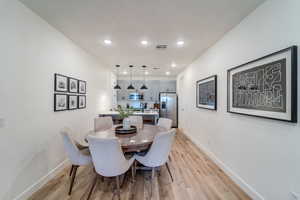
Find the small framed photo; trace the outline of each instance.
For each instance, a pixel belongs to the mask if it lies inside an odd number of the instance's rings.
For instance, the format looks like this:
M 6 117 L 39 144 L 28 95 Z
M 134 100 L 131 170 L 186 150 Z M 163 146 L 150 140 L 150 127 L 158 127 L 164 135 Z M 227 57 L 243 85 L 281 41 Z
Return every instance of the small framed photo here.
M 67 92 L 68 90 L 68 77 L 66 76 L 55 73 L 54 78 L 54 90 L 57 92 Z
M 84 95 L 79 95 L 78 98 L 78 108 L 81 109 L 86 108 L 86 96 Z
M 54 110 L 55 112 L 60 111 L 62 111 L 67 110 L 68 106 L 68 99 L 66 94 L 54 94 Z
M 68 108 L 69 110 L 73 110 L 78 108 L 78 96 L 76 95 L 68 95 Z
M 82 94 L 86 94 L 86 81 L 79 80 L 79 93 Z
M 68 91 L 71 93 L 78 93 L 78 80 L 74 78 L 70 78 L 69 76 L 68 81 Z
M 214 75 L 198 81 L 196 83 L 196 107 L 201 108 L 213 110 L 217 110 L 217 75 Z

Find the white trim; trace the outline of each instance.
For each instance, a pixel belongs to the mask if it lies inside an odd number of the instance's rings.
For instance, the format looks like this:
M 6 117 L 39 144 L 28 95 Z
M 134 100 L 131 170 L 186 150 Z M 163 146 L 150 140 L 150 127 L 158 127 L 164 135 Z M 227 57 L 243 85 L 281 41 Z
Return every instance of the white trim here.
M 42 177 L 35 183 L 30 186 L 26 189 L 20 194 L 13 200 L 25 200 L 29 198 L 33 193 L 37 191 L 49 181 L 53 178 L 66 167 L 69 163 L 67 159 L 63 161 L 59 164 L 59 165 L 50 171 L 49 173 Z
M 255 189 L 248 184 L 247 184 L 245 180 L 244 180 L 231 169 L 223 162 L 213 153 L 209 150 L 199 143 L 196 142 L 196 140 L 193 140 L 192 137 L 184 133 L 182 129 L 180 129 L 180 132 L 186 136 L 189 139 L 200 149 L 219 167 L 224 171 L 224 173 L 228 175 L 241 189 L 245 192 L 254 200 L 265 200 L 262 195 L 258 193 Z

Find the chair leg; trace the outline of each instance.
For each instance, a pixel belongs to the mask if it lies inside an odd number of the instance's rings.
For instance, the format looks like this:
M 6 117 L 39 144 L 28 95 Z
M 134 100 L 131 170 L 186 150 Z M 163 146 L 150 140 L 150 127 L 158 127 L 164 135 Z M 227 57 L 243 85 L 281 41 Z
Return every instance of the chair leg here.
M 77 171 L 77 170 L 79 166 L 74 166 L 73 170 L 71 171 L 73 171 L 72 174 L 71 182 L 69 190 L 69 193 L 67 194 L 71 195 L 72 190 L 75 178 Z
M 135 164 L 133 163 L 133 165 L 131 166 L 131 170 L 132 170 L 131 173 L 132 174 L 132 182 L 135 182 L 135 173 L 137 172 L 135 171 Z M 135 161 L 134 161 L 135 162 Z
M 173 183 L 173 177 L 170 170 L 168 163 L 166 161 L 166 165 L 167 169 Z
M 96 185 L 98 177 L 98 175 L 95 176 L 95 177 L 92 185 L 88 195 L 87 200 L 89 200 L 94 189 Z
M 168 157 L 170 161 L 171 162 L 172 162 L 171 155 L 168 156 Z
M 153 188 L 155 173 L 155 169 L 153 166 L 152 170 L 151 181 L 151 185 L 150 196 L 150 200 L 152 198 Z
M 120 185 L 119 176 L 116 176 L 116 183 L 118 198 L 120 200 L 121 199 L 120 192 Z
M 69 176 L 71 176 L 74 168 L 74 165 L 72 165 L 70 171 Z

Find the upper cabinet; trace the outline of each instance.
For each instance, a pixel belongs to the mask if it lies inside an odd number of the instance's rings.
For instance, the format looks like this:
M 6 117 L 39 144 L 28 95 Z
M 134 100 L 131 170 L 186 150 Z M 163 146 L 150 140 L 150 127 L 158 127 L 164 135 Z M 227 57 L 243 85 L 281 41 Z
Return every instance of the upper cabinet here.
M 167 80 L 165 81 L 161 81 L 160 84 L 160 92 L 176 92 L 176 81 L 174 80 Z
M 129 87 L 130 81 L 128 80 L 119 80 L 118 82 L 122 89 L 117 91 L 117 100 L 120 101 L 128 101 L 129 94 L 134 92 L 138 92 L 143 94 L 144 96 L 144 101 L 151 102 L 158 102 L 159 100 L 159 93 L 162 92 L 176 92 L 176 80 L 147 80 L 146 82 L 147 90 L 140 90 L 141 87 L 143 83 L 143 81 L 139 80 L 133 80 L 132 83 L 135 88 L 135 90 L 127 90 L 128 85 Z

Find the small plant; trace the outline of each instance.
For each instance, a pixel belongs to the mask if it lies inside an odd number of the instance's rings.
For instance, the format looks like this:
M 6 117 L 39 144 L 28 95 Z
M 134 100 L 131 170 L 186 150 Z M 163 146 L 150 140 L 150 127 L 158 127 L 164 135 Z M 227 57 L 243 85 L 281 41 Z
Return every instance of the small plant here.
M 121 118 L 123 119 L 127 118 L 131 115 L 133 114 L 133 110 L 129 109 L 123 109 L 120 105 L 117 109 L 117 111 L 118 111 Z

